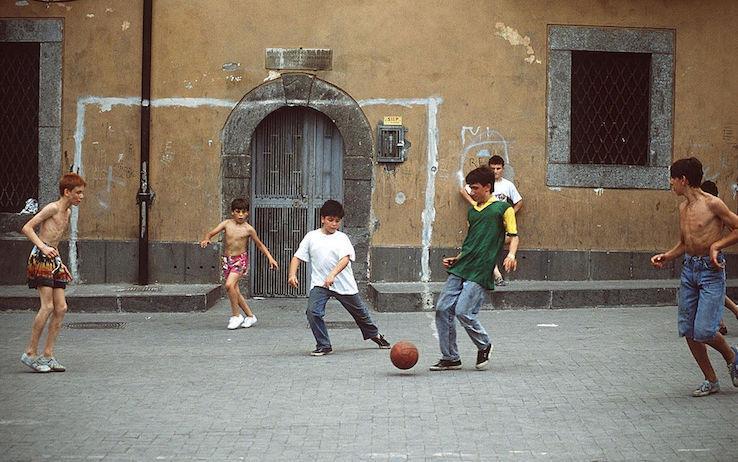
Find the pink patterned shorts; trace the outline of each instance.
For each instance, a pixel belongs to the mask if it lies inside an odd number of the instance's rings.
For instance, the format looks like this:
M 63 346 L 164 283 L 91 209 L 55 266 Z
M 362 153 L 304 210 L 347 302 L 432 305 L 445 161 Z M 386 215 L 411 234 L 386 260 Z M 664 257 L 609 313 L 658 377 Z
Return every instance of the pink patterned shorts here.
M 236 256 L 222 256 L 223 264 L 222 269 L 224 278 L 227 279 L 231 272 L 235 272 L 241 274 L 242 276 L 246 275 L 248 271 L 249 262 L 248 251 Z

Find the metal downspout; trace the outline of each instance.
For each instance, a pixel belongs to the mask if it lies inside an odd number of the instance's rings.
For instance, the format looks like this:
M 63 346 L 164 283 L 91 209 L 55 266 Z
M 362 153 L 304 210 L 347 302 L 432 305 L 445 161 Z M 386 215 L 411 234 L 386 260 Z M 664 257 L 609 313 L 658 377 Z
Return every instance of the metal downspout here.
M 150 131 L 151 64 L 152 18 L 153 0 L 144 0 L 143 5 L 142 63 L 141 81 L 140 132 L 140 184 L 137 196 L 137 202 L 139 206 L 138 264 L 138 285 L 147 285 L 149 281 L 149 253 L 148 230 L 149 208 L 154 198 L 154 194 L 149 185 Z

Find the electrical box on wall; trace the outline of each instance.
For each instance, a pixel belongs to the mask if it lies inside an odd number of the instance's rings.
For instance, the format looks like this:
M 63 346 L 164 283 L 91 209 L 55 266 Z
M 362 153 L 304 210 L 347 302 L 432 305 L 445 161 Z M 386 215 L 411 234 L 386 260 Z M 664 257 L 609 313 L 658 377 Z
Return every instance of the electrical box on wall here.
M 410 146 L 410 141 L 405 139 L 405 134 L 407 130 L 404 126 L 400 125 L 378 124 L 377 147 L 377 162 L 391 162 L 396 163 L 406 161 L 406 153 Z

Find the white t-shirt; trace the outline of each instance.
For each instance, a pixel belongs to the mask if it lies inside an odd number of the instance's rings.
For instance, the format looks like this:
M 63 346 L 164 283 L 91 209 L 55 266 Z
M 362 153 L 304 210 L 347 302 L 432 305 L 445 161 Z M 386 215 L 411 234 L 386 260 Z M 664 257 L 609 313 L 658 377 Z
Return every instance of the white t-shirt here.
M 522 198 L 515 186 L 514 183 L 504 178 L 495 181 L 493 194 L 498 200 L 505 201 L 509 198 L 513 205 L 517 203 L 522 200 Z
M 311 263 L 311 276 L 310 287 L 323 287 L 326 277 L 334 269 L 341 258 L 349 256 L 349 264 L 336 276 L 333 285 L 328 289 L 342 295 L 353 295 L 358 293 L 358 288 L 352 272 L 351 261 L 355 261 L 355 254 L 354 249 L 347 235 L 340 231 L 330 234 L 325 234 L 320 228 L 307 233 L 301 242 L 294 256 L 303 261 Z

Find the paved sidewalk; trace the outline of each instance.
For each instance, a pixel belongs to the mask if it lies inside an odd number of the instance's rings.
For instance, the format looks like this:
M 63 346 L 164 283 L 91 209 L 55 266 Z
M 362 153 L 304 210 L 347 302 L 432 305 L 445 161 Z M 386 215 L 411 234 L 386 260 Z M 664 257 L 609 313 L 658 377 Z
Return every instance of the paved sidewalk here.
M 387 351 L 363 341 L 357 328 L 345 328 L 350 318 L 340 307 L 328 308 L 334 355 L 315 358 L 307 354 L 315 346 L 304 316 L 304 300 L 250 300 L 259 322 L 253 328 L 227 332 L 227 304 L 224 300 L 205 313 L 69 314 L 64 322 L 124 321 L 123 329 L 93 330 L 63 328 L 56 355 L 68 368 L 67 373 L 34 374 L 19 362 L 34 314 L 27 312 L 0 312 L 0 460 L 112 460 L 395 461 L 504 461 L 738 460 L 738 389 L 732 386 L 722 359 L 711 352 L 724 391 L 703 399 L 689 396 L 702 379 L 683 340 L 675 336 L 675 307 L 508 311 L 484 311 L 480 316 L 496 344 L 489 371 L 474 371 L 475 349 L 464 332 L 458 332 L 464 370 L 432 373 L 427 369 L 439 356 L 430 313 L 372 313 L 381 330 L 391 341 L 406 339 L 416 342 L 422 354 L 418 365 L 406 373 L 392 368 Z M 729 318 L 730 343 L 737 343 L 738 321 Z

